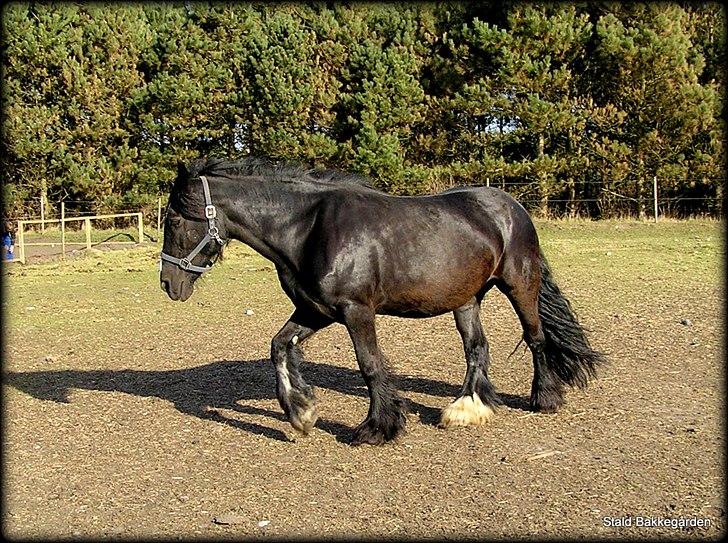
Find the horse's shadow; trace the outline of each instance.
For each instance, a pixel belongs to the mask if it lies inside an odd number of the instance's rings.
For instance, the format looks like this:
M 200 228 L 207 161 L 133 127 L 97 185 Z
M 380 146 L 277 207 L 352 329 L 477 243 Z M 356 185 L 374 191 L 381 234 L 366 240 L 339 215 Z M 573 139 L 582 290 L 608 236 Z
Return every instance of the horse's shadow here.
M 218 361 L 200 366 L 176 370 L 149 371 L 131 370 L 68 370 L 4 373 L 3 382 L 38 399 L 68 404 L 69 392 L 74 389 L 121 392 L 143 397 L 157 397 L 171 402 L 178 411 L 204 419 L 226 424 L 251 433 L 283 441 L 290 441 L 282 431 L 253 422 L 227 417 L 220 410 L 231 410 L 247 414 L 267 416 L 279 420 L 286 420 L 282 412 L 246 405 L 245 401 L 275 398 L 275 376 L 271 362 L 266 359 L 248 361 Z M 367 391 L 363 379 L 358 371 L 322 363 L 302 362 L 301 371 L 311 385 L 349 395 L 367 397 Z M 451 384 L 420 377 L 400 376 L 396 379 L 400 390 L 443 397 L 455 397 L 459 392 L 460 388 Z M 408 399 L 409 410 L 419 415 L 421 422 L 433 425 L 438 423 L 440 410 Z M 335 436 L 338 441 L 346 442 L 350 439 L 351 429 L 335 421 L 320 419 L 315 426 Z M 504 404 L 515 409 L 528 409 L 527 400 L 511 394 L 500 394 Z

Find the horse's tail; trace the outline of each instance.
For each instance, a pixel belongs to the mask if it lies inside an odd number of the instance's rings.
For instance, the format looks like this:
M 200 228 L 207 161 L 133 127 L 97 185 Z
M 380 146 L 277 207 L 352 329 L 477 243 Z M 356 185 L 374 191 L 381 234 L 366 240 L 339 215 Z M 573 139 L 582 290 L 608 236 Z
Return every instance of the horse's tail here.
M 590 378 L 596 377 L 597 367 L 606 363 L 606 356 L 592 348 L 585 334 L 585 330 L 579 323 L 569 301 L 563 294 L 555 282 L 543 253 L 540 254 L 541 286 L 539 294 L 539 315 L 545 338 L 544 352 L 547 366 L 564 384 L 585 388 Z

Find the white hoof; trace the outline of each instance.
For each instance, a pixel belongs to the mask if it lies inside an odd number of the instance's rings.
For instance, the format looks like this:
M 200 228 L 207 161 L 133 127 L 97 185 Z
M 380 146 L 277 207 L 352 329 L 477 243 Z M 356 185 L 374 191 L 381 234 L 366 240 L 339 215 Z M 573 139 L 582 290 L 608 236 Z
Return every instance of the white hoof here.
M 444 428 L 453 427 L 459 427 L 473 425 L 482 425 L 488 422 L 494 416 L 494 409 L 483 403 L 477 393 L 473 393 L 473 395 L 460 397 L 443 410 L 439 425 Z
M 312 404 L 304 411 L 298 414 L 297 418 L 292 418 L 291 423 L 295 430 L 303 435 L 307 435 L 310 433 L 318 419 L 318 413 L 315 404 Z

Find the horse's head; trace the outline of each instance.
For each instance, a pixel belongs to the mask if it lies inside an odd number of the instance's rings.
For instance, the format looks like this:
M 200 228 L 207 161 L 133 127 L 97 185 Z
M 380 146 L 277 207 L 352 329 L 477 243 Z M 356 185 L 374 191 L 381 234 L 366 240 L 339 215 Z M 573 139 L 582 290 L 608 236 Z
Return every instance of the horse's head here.
M 178 168 L 178 174 L 171 192 L 164 225 L 164 240 L 162 249 L 160 278 L 161 286 L 171 299 L 185 301 L 192 295 L 194 282 L 221 256 L 224 242 L 223 222 L 211 200 L 206 178 L 193 177 L 184 165 L 180 164 Z

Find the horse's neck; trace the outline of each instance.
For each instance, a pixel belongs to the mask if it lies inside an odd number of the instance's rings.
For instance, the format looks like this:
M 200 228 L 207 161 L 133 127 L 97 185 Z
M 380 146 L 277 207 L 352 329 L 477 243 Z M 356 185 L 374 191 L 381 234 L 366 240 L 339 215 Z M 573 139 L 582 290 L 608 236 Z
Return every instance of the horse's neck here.
M 266 190 L 265 185 L 252 186 L 227 199 L 224 206 L 224 210 L 228 219 L 228 235 L 248 245 L 275 264 L 294 271 L 297 267 L 304 240 L 297 238 L 296 233 L 308 232 L 315 218 L 315 209 L 322 198 L 317 193 L 296 190 L 295 185 L 278 187 L 274 190 Z

